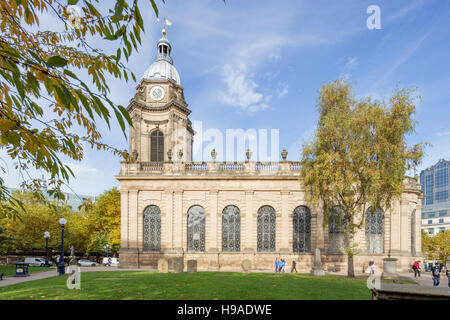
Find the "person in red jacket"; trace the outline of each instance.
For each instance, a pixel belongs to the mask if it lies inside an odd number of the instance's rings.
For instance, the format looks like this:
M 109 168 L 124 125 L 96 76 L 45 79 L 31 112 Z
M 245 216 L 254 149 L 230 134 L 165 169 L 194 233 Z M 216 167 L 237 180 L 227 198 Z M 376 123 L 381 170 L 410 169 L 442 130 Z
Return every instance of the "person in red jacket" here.
M 416 278 L 418 274 L 418 277 L 420 277 L 420 266 L 418 261 L 415 261 L 412 268 L 414 271 L 414 277 Z

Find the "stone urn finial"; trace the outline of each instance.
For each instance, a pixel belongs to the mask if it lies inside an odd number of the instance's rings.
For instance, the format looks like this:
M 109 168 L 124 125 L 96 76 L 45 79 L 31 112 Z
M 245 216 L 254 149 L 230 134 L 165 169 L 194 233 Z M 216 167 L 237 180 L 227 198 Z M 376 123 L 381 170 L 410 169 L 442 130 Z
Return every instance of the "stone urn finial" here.
M 285 148 L 281 153 L 281 154 L 283 161 L 285 161 L 287 157 L 288 153 Z
M 251 159 L 252 153 L 250 149 L 248 149 L 246 153 L 247 160 L 249 161 Z
M 183 152 L 181 148 L 178 153 L 178 154 L 180 161 L 183 156 Z
M 139 153 L 135 150 L 134 150 L 131 155 L 132 157 L 132 161 L 135 162 L 137 161 Z
M 215 149 L 214 148 L 211 152 L 211 156 L 214 162 L 216 159 L 217 153 Z
M 167 153 L 168 160 L 171 161 L 172 161 L 172 157 L 173 153 L 172 154 L 172 149 L 169 149 Z

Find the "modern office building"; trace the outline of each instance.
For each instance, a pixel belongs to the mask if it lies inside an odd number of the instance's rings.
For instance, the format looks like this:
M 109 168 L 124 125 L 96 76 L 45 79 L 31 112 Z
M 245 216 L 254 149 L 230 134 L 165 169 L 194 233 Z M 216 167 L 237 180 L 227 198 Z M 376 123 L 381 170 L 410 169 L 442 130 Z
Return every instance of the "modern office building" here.
M 439 232 L 450 229 L 450 206 L 449 191 L 450 169 L 449 171 L 450 162 L 443 159 L 441 159 L 438 163 L 422 171 L 420 175 L 420 182 L 422 186 L 422 190 L 425 197 L 422 201 L 422 229 L 426 230 L 428 234 L 433 235 Z
M 96 197 L 88 195 L 83 195 L 71 193 L 64 192 L 65 198 L 64 200 L 60 200 L 59 203 L 63 203 L 66 205 L 71 207 L 73 211 L 78 211 L 80 206 L 85 200 L 90 199 L 94 201 Z M 22 189 L 16 188 L 8 188 L 8 189 L 11 193 L 15 191 L 22 191 Z M 46 185 L 44 182 L 43 191 L 46 191 Z M 49 199 L 52 198 L 49 194 L 48 196 Z

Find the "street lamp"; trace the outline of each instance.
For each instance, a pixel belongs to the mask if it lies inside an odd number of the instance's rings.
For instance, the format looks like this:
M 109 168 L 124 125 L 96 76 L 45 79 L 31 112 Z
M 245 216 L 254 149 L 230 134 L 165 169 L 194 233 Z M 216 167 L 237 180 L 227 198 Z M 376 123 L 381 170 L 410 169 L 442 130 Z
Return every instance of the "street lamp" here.
M 108 244 L 105 245 L 106 251 L 106 255 L 108 256 L 106 256 L 108 263 L 107 261 L 107 266 L 109 266 L 109 260 L 108 262 L 109 258 L 108 260 L 109 256 L 109 249 L 112 247 Z
M 106 258 L 110 257 L 109 256 L 109 249 L 112 247 L 108 244 L 105 245 L 107 257 Z
M 49 267 L 48 260 L 48 239 L 50 238 L 50 234 L 47 230 L 46 232 L 45 230 L 44 237 L 46 241 L 46 252 L 45 267 Z
M 58 269 L 59 275 L 64 275 L 65 273 L 64 254 L 64 227 L 67 222 L 67 220 L 63 218 L 61 218 L 60 217 L 59 222 L 61 226 L 62 235 L 61 240 L 61 257 L 60 261 L 58 265 Z

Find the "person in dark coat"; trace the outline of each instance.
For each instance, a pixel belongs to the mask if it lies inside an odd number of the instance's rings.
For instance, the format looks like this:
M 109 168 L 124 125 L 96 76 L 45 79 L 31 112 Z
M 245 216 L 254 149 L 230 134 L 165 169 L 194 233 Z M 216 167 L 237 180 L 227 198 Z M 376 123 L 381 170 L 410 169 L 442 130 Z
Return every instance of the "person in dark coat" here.
M 433 285 L 435 286 L 439 286 L 440 282 L 440 272 L 439 263 L 436 262 L 434 267 L 432 269 L 432 273 Z
M 296 274 L 297 273 L 296 266 L 296 262 L 294 259 L 292 263 L 291 274 L 295 269 Z

